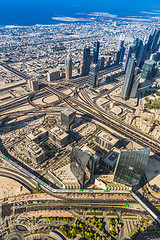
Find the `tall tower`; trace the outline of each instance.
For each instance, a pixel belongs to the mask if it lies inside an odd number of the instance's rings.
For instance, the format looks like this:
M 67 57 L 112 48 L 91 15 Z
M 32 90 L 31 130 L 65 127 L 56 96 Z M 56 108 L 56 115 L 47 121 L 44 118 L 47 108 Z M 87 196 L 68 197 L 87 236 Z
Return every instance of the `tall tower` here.
M 99 41 L 98 41 L 94 43 L 93 56 L 93 63 L 97 64 L 98 62 L 99 53 L 100 43 Z
M 88 79 L 88 85 L 93 88 L 97 86 L 98 86 L 98 82 L 97 71 L 97 64 L 92 63 L 90 67 L 90 69 Z
M 84 76 L 87 75 L 88 75 L 90 67 L 91 61 L 90 51 L 90 47 L 85 46 L 82 54 L 81 63 L 80 70 L 80 74 Z
M 153 39 L 151 46 L 151 53 L 155 53 L 158 49 L 159 40 L 160 36 L 160 29 L 158 29 L 160 28 L 156 29 L 154 34 Z
M 119 45 L 119 49 L 117 55 L 117 62 L 118 64 L 123 61 L 123 59 L 125 51 L 124 43 L 125 39 L 125 36 L 121 35 L 120 38 Z
M 122 69 L 126 71 L 129 60 L 129 57 L 130 59 L 132 52 L 133 54 L 133 46 L 131 45 L 130 47 L 129 45 L 129 49 L 125 51 L 125 53 L 123 59 Z
M 71 79 L 72 77 L 72 59 L 70 54 L 69 54 L 66 59 L 65 62 L 65 73 L 66 79 Z
M 135 60 L 134 59 L 130 57 L 128 63 L 126 72 L 125 77 L 122 88 L 121 94 L 121 98 L 125 100 L 129 99 L 131 91 L 133 85 L 134 77 L 135 64 Z

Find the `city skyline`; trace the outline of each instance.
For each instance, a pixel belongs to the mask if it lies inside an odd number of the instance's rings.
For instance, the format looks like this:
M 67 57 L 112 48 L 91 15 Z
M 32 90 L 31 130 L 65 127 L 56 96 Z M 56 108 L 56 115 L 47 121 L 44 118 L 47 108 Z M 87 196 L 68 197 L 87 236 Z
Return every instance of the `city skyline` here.
M 160 63 L 160 13 L 157 1 L 136 1 L 129 3 L 125 0 L 120 2 L 82 1 L 54 2 L 50 0 L 42 1 L 25 1 L 15 0 L 15 2 L 8 1 L 8 15 L 5 8 L 6 2 L 2 3 L 0 18 L 0 193 L 0 240 L 52 240 L 56 239 L 115 240 L 139 239 L 142 235 L 148 239 L 159 237 L 160 215 Z

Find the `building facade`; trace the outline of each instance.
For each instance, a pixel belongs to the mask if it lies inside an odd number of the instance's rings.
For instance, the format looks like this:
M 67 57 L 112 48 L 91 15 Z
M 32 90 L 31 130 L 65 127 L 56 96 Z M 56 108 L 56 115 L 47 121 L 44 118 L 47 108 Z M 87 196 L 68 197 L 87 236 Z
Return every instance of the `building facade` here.
M 51 71 L 47 73 L 47 81 L 49 82 L 54 81 L 60 79 L 60 71 L 53 71 L 55 72 L 52 71 L 51 73 Z
M 31 142 L 25 145 L 24 148 L 24 152 L 29 159 L 31 159 L 31 160 L 34 165 L 35 166 L 36 166 L 42 163 L 43 161 L 44 163 L 45 157 L 45 153 L 41 147 L 36 143 L 32 141 Z
M 65 76 L 67 80 L 70 79 L 72 79 L 72 59 L 70 54 L 69 54 L 66 59 L 65 62 Z
M 94 43 L 93 54 L 93 63 L 96 64 L 98 63 L 99 52 L 100 46 L 100 42 L 98 41 Z
M 28 86 L 31 91 L 38 91 L 39 90 L 39 86 L 38 81 L 34 80 L 28 80 Z
M 89 73 L 90 66 L 91 62 L 90 47 L 85 46 L 83 51 L 82 56 L 80 68 L 80 74 L 83 76 L 90 74 Z
M 84 152 L 80 149 L 76 147 L 73 147 L 72 150 L 70 161 L 70 168 L 74 175 L 77 179 L 82 188 L 84 188 L 85 185 L 89 183 L 92 183 L 93 179 L 94 169 L 94 161 L 92 157 L 92 156 L 87 153 Z
M 65 109 L 61 112 L 61 123 L 65 128 L 70 129 L 71 125 L 75 122 L 76 118 L 76 111 L 73 109 L 67 109 L 69 108 Z
M 98 78 L 97 71 L 98 73 L 97 64 L 92 63 L 90 67 L 90 69 L 88 79 L 88 85 L 93 88 L 97 87 L 98 85 Z
M 114 181 L 120 183 L 127 185 L 131 187 L 132 187 L 138 184 L 141 178 L 144 173 L 145 169 L 149 159 L 150 151 L 149 149 L 131 149 L 127 150 L 121 150 L 117 162 L 114 172 Z
M 69 134 L 62 129 L 57 126 L 53 127 L 55 128 L 50 129 L 48 133 L 49 137 L 49 139 L 59 147 L 62 147 L 67 145 L 68 144 Z
M 153 60 L 146 60 L 144 63 L 143 68 L 142 66 L 142 71 L 141 78 L 143 78 L 145 80 L 149 80 L 153 77 L 154 73 L 154 69 L 156 65 L 156 62 Z
M 121 94 L 121 98 L 125 100 L 129 99 L 131 91 L 133 84 L 134 78 L 135 64 L 135 60 L 133 58 L 129 58 L 129 62 L 128 63 L 125 77 L 124 82 L 122 88 Z

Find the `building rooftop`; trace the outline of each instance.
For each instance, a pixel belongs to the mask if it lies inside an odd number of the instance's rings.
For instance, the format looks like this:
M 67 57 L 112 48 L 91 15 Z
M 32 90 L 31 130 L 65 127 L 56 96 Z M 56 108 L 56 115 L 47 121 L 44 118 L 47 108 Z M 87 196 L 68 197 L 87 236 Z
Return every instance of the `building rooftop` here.
M 68 116 L 74 113 L 76 113 L 76 111 L 75 110 L 70 108 L 67 108 L 63 110 L 62 113 Z
M 90 148 L 87 146 L 83 146 L 81 150 L 86 153 L 93 157 L 96 163 L 100 158 L 100 155 L 96 153 L 96 151 L 91 148 Z
M 39 136 L 39 135 L 44 134 L 48 131 L 46 129 L 42 127 L 43 128 L 41 128 L 34 130 L 29 134 L 26 136 L 31 140 L 33 140 Z
M 50 129 L 50 133 L 51 133 L 55 135 L 56 135 L 57 138 L 62 139 L 66 138 L 69 134 L 62 129 L 57 126 L 53 127 L 55 128 Z
M 112 167 L 114 167 L 115 163 L 116 164 L 119 154 L 119 152 L 114 150 L 115 151 L 108 152 L 110 153 L 106 155 L 103 159 L 104 162 L 108 165 Z
M 35 156 L 38 156 L 42 154 L 43 153 L 44 153 L 43 149 L 37 144 L 35 142 L 31 142 L 31 143 L 27 145 L 28 150 L 32 152 Z
M 145 63 L 149 65 L 153 65 L 157 63 L 153 60 L 148 59 L 148 60 L 145 61 Z
M 113 145 L 115 145 L 119 140 L 119 139 L 112 135 L 104 131 L 100 131 L 97 135 L 99 137 L 103 140 L 108 142 Z

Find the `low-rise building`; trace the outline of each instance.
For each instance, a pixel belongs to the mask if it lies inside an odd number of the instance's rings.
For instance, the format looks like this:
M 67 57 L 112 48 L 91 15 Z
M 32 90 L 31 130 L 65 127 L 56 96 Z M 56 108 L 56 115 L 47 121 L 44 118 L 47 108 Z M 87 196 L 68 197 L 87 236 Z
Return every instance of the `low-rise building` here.
M 30 158 L 33 164 L 36 166 L 42 163 L 45 159 L 45 153 L 41 147 L 36 143 L 32 141 L 31 142 L 25 145 L 24 148 L 24 152 L 28 158 Z
M 48 132 L 45 128 L 41 127 L 41 128 L 33 130 L 31 133 L 26 136 L 26 140 L 30 142 L 31 141 L 33 141 L 37 143 L 40 142 L 47 140 L 48 136 Z
M 62 147 L 68 144 L 68 142 L 69 134 L 62 129 L 57 126 L 53 127 L 55 128 L 50 129 L 48 133 L 49 135 L 49 139 L 55 143 L 58 147 Z
M 101 161 L 101 168 L 102 168 L 110 172 L 113 171 L 117 161 L 119 155 L 119 151 L 117 150 L 115 150 L 110 152 L 106 155 L 105 155 Z
M 47 81 L 51 82 L 52 81 L 59 80 L 60 78 L 60 71 L 56 71 L 52 72 L 54 71 L 49 71 L 47 74 Z
M 95 138 L 95 142 L 103 148 L 106 149 L 111 150 L 119 141 L 119 139 L 112 135 L 106 132 L 101 130 L 96 136 Z
M 152 133 L 155 138 L 159 140 L 160 138 L 160 126 L 156 126 Z
M 35 91 L 39 90 L 39 86 L 38 81 L 34 80 L 29 80 L 28 83 L 29 88 L 31 91 Z

